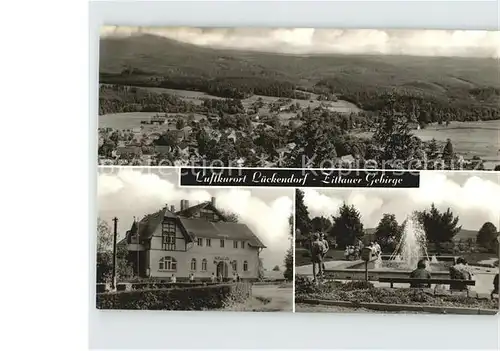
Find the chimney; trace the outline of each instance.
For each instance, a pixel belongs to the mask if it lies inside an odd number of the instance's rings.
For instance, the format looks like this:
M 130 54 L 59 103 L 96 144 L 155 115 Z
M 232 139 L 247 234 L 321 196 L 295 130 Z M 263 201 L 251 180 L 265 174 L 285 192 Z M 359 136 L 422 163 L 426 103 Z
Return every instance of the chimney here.
M 214 206 L 216 206 L 216 198 L 215 197 L 211 197 L 211 202 L 212 206 L 216 207 Z
M 186 209 L 189 208 L 189 201 L 184 199 L 185 200 L 181 200 L 181 211 Z
M 175 206 L 173 205 L 171 205 L 170 210 L 172 213 L 175 213 Z

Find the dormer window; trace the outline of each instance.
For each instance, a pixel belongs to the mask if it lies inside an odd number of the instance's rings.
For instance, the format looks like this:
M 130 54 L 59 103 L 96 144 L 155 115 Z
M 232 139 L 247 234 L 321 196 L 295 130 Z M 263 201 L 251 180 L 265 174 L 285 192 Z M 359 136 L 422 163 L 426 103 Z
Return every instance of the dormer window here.
M 176 249 L 176 224 L 174 220 L 169 218 L 165 218 L 162 224 L 162 246 L 163 250 L 170 251 L 175 251 Z
M 210 221 L 214 221 L 216 218 L 215 219 L 215 214 L 210 210 L 205 209 L 201 209 L 200 212 L 200 218 L 202 218 Z

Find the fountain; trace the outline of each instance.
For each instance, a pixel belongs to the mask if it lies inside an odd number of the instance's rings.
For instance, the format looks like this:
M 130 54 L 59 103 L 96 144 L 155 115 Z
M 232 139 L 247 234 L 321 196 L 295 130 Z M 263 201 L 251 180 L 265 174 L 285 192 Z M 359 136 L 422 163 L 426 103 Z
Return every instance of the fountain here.
M 420 259 L 426 259 L 427 269 L 432 272 L 432 276 L 436 278 L 449 278 L 449 268 L 453 263 L 454 257 L 450 256 L 440 256 L 439 260 L 434 256 L 430 257 L 427 251 L 427 242 L 425 232 L 414 216 L 408 216 L 404 223 L 404 229 L 400 239 L 391 255 L 381 255 L 367 264 L 371 273 L 369 273 L 370 280 L 376 280 L 380 277 L 408 277 L 411 272 L 417 268 L 417 264 Z M 338 269 L 329 271 L 337 278 L 350 280 L 364 279 L 364 263 L 354 263 L 342 269 Z
M 388 260 L 396 262 L 396 268 L 415 269 L 419 260 L 423 258 L 427 260 L 429 266 L 430 259 L 427 253 L 426 244 L 426 236 L 424 230 L 415 222 L 413 218 L 409 217 L 405 221 L 403 233 L 394 251 Z

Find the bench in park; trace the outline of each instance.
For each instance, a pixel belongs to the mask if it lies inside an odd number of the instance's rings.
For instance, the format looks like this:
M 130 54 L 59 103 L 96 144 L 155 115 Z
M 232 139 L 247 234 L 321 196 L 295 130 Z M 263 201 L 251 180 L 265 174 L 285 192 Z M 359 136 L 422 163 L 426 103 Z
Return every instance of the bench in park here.
M 380 277 L 377 281 L 384 283 L 390 283 L 390 287 L 393 288 L 395 283 L 402 283 L 413 284 L 417 286 L 431 286 L 431 284 L 435 284 L 436 286 L 441 284 L 453 286 L 463 286 L 464 288 L 460 289 L 450 288 L 450 290 L 463 291 L 468 291 L 466 288 L 468 286 L 475 286 L 475 280 L 468 280 L 446 279 L 420 279 L 412 278 L 390 277 Z

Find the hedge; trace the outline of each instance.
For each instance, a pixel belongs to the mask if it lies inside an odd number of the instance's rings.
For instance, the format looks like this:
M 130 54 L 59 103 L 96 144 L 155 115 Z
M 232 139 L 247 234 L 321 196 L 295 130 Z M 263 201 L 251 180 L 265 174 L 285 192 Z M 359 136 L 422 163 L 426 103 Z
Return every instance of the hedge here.
M 98 309 L 146 310 L 193 310 L 216 309 L 223 308 L 227 305 L 236 302 L 243 302 L 251 296 L 251 284 L 247 283 L 237 283 L 233 284 L 224 284 L 208 286 L 178 288 L 168 289 L 154 289 L 144 290 L 122 291 L 103 293 L 97 294 L 96 305 Z

